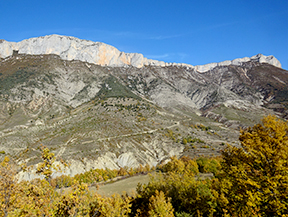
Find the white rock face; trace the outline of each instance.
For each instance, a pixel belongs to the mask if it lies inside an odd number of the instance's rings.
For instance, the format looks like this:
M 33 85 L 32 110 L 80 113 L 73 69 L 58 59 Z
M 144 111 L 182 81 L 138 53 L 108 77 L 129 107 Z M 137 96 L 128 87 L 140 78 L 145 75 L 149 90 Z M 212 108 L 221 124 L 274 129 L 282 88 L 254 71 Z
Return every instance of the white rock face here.
M 243 63 L 251 61 L 256 62 L 263 63 L 267 63 L 275 66 L 281 68 L 281 64 L 274 56 L 270 55 L 271 56 L 266 56 L 262 54 L 258 54 L 254 56 L 253 55 L 250 59 L 249 57 L 239 58 L 232 60 L 233 61 L 227 60 L 222 62 L 216 63 L 212 63 L 203 65 L 199 65 L 195 66 L 196 71 L 203 73 L 213 69 L 214 68 L 218 66 L 236 65 L 237 66 L 241 65 Z
M 34 55 L 45 54 L 54 54 L 59 55 L 62 59 L 69 60 L 78 60 L 91 63 L 102 65 L 116 66 L 131 65 L 138 67 L 142 67 L 144 63 L 150 62 L 141 54 L 133 53 L 127 54 L 118 50 L 114 47 L 100 42 L 94 42 L 80 39 L 73 37 L 62 36 L 56 35 L 50 35 L 48 36 L 28 39 L 17 43 L 4 41 L 0 42 L 0 57 L 5 58 L 12 55 L 14 50 L 19 52 L 19 54 L 30 54 Z
M 120 167 L 125 167 L 125 166 L 129 168 L 134 168 L 138 166 L 139 164 L 136 158 L 135 159 L 135 154 L 131 152 L 127 152 L 122 154 L 118 157 L 117 162 Z
M 150 65 L 162 67 L 169 66 L 179 66 L 193 68 L 200 73 L 208 71 L 218 66 L 235 65 L 240 65 L 244 62 L 250 61 L 254 61 L 262 63 L 268 63 L 277 67 L 281 67 L 280 62 L 273 56 L 265 56 L 261 54 L 256 55 L 250 58 L 246 57 L 237 59 L 230 61 L 226 61 L 218 63 L 212 63 L 204 65 L 193 66 L 188 64 L 180 63 L 166 63 L 162 61 L 153 60 L 145 58 L 142 54 L 136 53 L 127 53 L 121 52 L 114 47 L 104 43 L 78 39 L 79 38 L 57 35 L 49 35 L 47 36 L 28 39 L 17 43 L 15 42 L 8 42 L 4 40 L 0 40 L 0 58 L 5 58 L 10 56 L 13 54 L 13 50 L 17 51 L 21 54 L 32 54 L 36 55 L 43 54 L 54 54 L 58 55 L 65 60 L 78 60 L 90 63 L 97 64 L 104 66 L 120 66 L 131 65 L 140 68 L 146 65 Z
M 195 66 L 196 71 L 200 72 L 201 73 L 208 71 L 216 67 L 217 67 L 218 64 L 216 63 L 212 63 L 208 64 Z
M 273 55 L 267 56 L 261 55 L 263 54 L 259 54 L 254 56 L 253 55 L 250 59 L 252 60 L 250 61 L 254 61 L 262 63 L 267 63 L 275 66 L 281 68 L 281 64 Z

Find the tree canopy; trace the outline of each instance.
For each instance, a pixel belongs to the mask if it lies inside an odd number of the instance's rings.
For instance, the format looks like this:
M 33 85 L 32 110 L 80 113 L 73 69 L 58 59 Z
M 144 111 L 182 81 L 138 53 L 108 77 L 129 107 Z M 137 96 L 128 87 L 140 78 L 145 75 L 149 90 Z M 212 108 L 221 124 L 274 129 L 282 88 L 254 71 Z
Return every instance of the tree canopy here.
M 243 213 L 243 215 L 258 214 L 262 216 L 277 216 L 288 212 L 288 127 L 287 122 L 279 119 L 274 116 L 267 116 L 262 120 L 263 124 L 258 124 L 251 128 L 245 130 L 241 130 L 239 139 L 241 143 L 241 147 L 235 147 L 229 146 L 223 151 L 222 174 L 222 182 L 226 181 L 230 191 L 226 191 L 225 195 L 229 201 L 228 206 L 231 213 Z

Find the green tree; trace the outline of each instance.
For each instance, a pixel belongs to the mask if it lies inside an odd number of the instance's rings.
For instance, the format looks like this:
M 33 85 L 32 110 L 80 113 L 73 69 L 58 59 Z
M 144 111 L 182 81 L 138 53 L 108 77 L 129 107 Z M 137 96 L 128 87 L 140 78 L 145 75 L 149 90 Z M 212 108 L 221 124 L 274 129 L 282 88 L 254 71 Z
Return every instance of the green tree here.
M 182 142 L 185 146 L 187 143 L 187 139 L 185 138 L 183 138 Z
M 199 169 L 199 172 L 204 173 L 212 173 L 217 174 L 219 171 L 221 167 L 220 163 L 220 159 L 218 158 L 212 158 L 200 157 L 196 159 L 197 164 Z
M 224 150 L 222 166 L 223 172 L 220 177 L 223 188 L 221 189 L 222 193 L 228 199 L 227 209 L 230 214 L 235 214 L 249 216 L 280 216 L 288 213 L 288 126 L 287 122 L 281 120 L 273 116 L 267 116 L 262 120 L 263 124 L 258 124 L 251 128 L 240 131 L 240 137 L 241 147 L 235 147 L 229 146 Z M 222 189 L 226 187 L 227 189 Z

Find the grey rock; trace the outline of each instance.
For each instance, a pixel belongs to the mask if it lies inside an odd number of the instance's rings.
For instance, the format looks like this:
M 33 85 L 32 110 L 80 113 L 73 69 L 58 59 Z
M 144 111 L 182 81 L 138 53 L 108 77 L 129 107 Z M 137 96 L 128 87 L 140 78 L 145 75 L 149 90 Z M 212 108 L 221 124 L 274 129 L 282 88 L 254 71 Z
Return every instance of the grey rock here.
M 280 62 L 273 56 L 265 56 L 261 54 L 256 55 L 250 58 L 246 57 L 237 59 L 230 61 L 225 61 L 218 63 L 209 63 L 211 64 L 193 66 L 185 63 L 166 63 L 162 61 L 153 60 L 145 58 L 142 54 L 136 53 L 127 53 L 121 52 L 113 46 L 105 44 L 105 43 L 83 40 L 73 37 L 54 35 L 49 35 L 47 36 L 27 39 L 19 42 L 9 42 L 2 40 L 0 44 L 0 58 L 6 58 L 12 55 L 14 51 L 18 51 L 19 54 L 30 54 L 34 55 L 47 54 L 54 54 L 58 55 L 65 60 L 78 60 L 90 63 L 98 64 L 104 66 L 115 66 L 120 67 L 126 65 L 134 66 L 140 68 L 146 65 L 165 67 L 166 66 L 177 66 L 193 68 L 200 73 L 206 72 L 218 66 L 223 66 L 231 64 L 234 65 L 240 65 L 244 62 L 255 61 L 262 63 L 267 63 L 281 68 Z

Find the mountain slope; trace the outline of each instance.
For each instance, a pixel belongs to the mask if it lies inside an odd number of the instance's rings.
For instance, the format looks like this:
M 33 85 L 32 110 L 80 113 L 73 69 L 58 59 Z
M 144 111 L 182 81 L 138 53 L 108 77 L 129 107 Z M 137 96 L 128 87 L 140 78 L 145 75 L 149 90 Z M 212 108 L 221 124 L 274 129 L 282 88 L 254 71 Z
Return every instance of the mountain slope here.
M 105 54 L 99 52 L 99 47 L 108 45 L 67 37 L 53 35 L 14 43 L 2 41 L 0 48 L 1 59 L 0 66 L 0 151 L 13 156 L 18 163 L 25 161 L 32 165 L 39 161 L 39 145 L 44 144 L 54 151 L 58 158 L 63 158 L 72 164 L 66 172 L 72 175 L 93 168 L 104 168 L 135 167 L 140 164 L 155 165 L 173 155 L 210 156 L 219 154 L 225 143 L 237 144 L 239 127 L 247 127 L 259 122 L 262 117 L 270 113 L 287 118 L 287 94 L 288 72 L 280 68 L 281 64 L 272 56 L 266 57 L 262 55 L 203 66 L 191 66 L 184 64 L 155 63 L 155 61 L 142 60 L 135 65 L 137 54 L 120 54 L 111 45 Z M 97 57 L 106 58 L 108 62 L 96 62 Z M 129 59 L 127 63 L 121 62 L 119 55 Z M 96 64 L 89 62 L 91 57 Z

